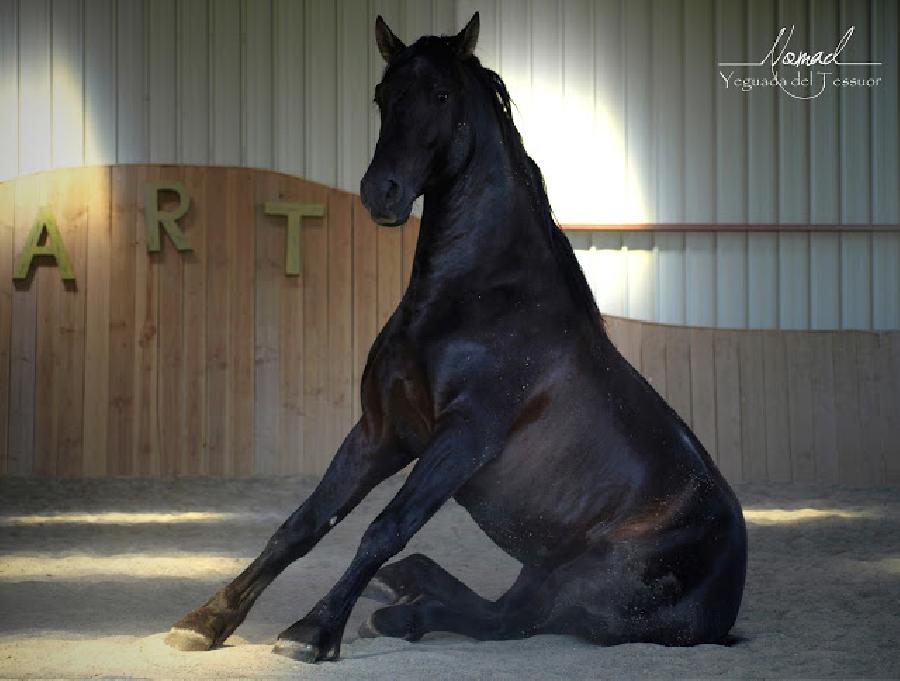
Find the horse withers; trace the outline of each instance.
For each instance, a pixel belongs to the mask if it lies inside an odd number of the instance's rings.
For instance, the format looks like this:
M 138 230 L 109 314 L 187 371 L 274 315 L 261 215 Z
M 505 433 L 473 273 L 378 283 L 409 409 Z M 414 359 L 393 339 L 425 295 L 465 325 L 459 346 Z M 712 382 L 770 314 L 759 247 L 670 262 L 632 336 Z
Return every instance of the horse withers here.
M 692 431 L 614 347 L 568 241 L 553 220 L 540 171 L 523 148 L 503 81 L 473 55 L 479 26 L 477 13 L 457 36 L 427 36 L 406 47 L 378 17 L 375 38 L 387 65 L 374 97 L 381 114 L 380 138 L 360 188 L 363 202 L 378 224 L 399 225 L 408 219 L 414 199 L 424 194 L 424 209 L 409 285 L 396 309 L 372 345 L 361 381 L 362 416 L 346 437 L 314 491 L 271 537 L 262 553 L 235 580 L 174 625 L 166 640 L 178 649 L 208 649 L 222 643 L 242 621 L 256 598 L 285 567 L 305 554 L 379 482 L 415 462 L 401 489 L 365 531 L 354 559 L 330 591 L 301 619 L 278 636 L 274 652 L 310 662 L 338 658 L 344 626 L 358 596 L 365 594 L 385 601 L 359 633 L 416 639 L 433 630 L 492 640 L 565 633 L 603 644 L 639 642 L 679 645 L 723 642 L 737 617 L 745 580 L 746 532 L 739 502 Z M 522 564 L 521 573 L 506 593 L 494 601 L 481 597 L 426 556 L 415 554 L 383 567 L 446 501 L 454 498 L 496 544 Z

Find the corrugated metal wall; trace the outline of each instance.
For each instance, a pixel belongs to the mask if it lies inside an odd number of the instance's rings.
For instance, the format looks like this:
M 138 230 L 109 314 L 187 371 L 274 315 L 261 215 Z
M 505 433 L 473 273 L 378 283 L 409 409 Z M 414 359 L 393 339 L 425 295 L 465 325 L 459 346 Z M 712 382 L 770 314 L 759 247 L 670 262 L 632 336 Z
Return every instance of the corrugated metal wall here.
M 480 58 L 504 76 L 515 99 L 526 145 L 545 171 L 553 204 L 562 223 L 798 224 L 791 232 L 580 232 L 572 234 L 603 310 L 642 319 L 735 327 L 900 329 L 900 232 L 805 231 L 798 226 L 900 224 L 898 121 L 898 6 L 895 0 L 384 0 L 0 0 L 0 179 L 54 167 L 96 163 L 171 162 L 246 165 L 280 170 L 355 191 L 377 137 L 378 121 L 370 94 L 383 66 L 371 34 L 375 15 L 382 13 L 400 37 L 455 31 L 478 9 L 482 19 Z M 795 24 L 794 48 L 829 51 L 850 24 L 857 28 L 842 57 L 847 61 L 881 61 L 879 67 L 844 67 L 847 75 L 878 74 L 884 81 L 879 88 L 827 89 L 819 98 L 801 102 L 769 87 L 745 93 L 724 87 L 716 64 L 721 61 L 759 61 L 771 45 L 780 26 Z

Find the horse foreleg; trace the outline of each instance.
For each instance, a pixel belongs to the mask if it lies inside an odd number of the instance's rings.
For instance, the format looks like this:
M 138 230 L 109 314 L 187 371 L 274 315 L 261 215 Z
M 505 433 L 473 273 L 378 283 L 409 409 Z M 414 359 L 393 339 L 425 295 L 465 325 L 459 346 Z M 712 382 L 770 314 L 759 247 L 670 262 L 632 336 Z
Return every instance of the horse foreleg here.
M 347 570 L 325 597 L 303 618 L 279 635 L 274 652 L 308 662 L 337 658 L 345 624 L 354 604 L 363 590 L 382 564 L 404 548 L 410 539 L 445 502 L 492 456 L 493 452 L 483 445 L 484 439 L 476 436 L 464 419 L 440 426 L 417 462 L 401 489 L 365 532 L 356 555 Z
M 174 625 L 165 640 L 170 646 L 183 650 L 207 650 L 222 643 L 244 619 L 253 603 L 268 585 L 292 562 L 310 551 L 327 532 L 345 517 L 374 486 L 403 467 L 411 458 L 386 447 L 380 447 L 367 442 L 361 426 L 357 424 L 346 437 L 317 487 L 302 505 L 275 532 L 259 556 L 233 581 L 214 595 L 202 606 L 188 613 Z

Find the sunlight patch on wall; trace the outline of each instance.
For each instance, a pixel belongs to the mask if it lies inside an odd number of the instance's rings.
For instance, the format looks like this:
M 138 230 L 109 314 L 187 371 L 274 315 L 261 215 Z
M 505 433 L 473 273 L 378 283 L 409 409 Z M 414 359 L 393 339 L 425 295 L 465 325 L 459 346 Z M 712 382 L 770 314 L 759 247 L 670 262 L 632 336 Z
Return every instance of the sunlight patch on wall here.
M 593 92 L 563 92 L 559 84 L 540 81 L 525 83 L 512 77 L 507 83 L 514 101 L 514 115 L 528 152 L 540 167 L 544 175 L 550 201 L 558 222 L 565 224 L 615 224 L 647 222 L 649 218 L 640 179 L 627 162 L 624 134 L 610 113 L 601 105 L 595 105 Z

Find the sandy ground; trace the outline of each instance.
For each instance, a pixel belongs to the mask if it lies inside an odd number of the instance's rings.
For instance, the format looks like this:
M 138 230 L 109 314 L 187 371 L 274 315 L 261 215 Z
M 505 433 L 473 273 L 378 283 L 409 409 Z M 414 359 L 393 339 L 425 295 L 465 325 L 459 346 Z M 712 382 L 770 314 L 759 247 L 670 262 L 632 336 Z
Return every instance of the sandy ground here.
M 161 639 L 171 623 L 200 603 L 251 560 L 277 525 L 311 489 L 313 480 L 298 478 L 235 480 L 212 479 L 69 481 L 0 480 L 0 677 L 275 677 L 357 679 L 472 678 L 497 679 L 719 677 L 900 677 L 900 490 L 855 491 L 837 488 L 776 486 L 738 488 L 749 521 L 750 563 L 743 608 L 734 632 L 740 641 L 731 647 L 710 646 L 682 649 L 640 644 L 601 648 L 559 635 L 507 642 L 477 642 L 458 636 L 431 634 L 418 644 L 391 639 L 357 639 L 356 629 L 377 604 L 362 598 L 348 623 L 340 662 L 308 666 L 269 653 L 276 634 L 303 615 L 346 567 L 364 528 L 399 486 L 396 478 L 381 486 L 307 557 L 297 562 L 272 585 L 225 648 L 203 653 L 182 653 L 166 647 Z M 514 580 L 518 565 L 494 547 L 458 506 L 450 503 L 419 533 L 407 550 L 425 552 L 487 597 L 497 597 Z

